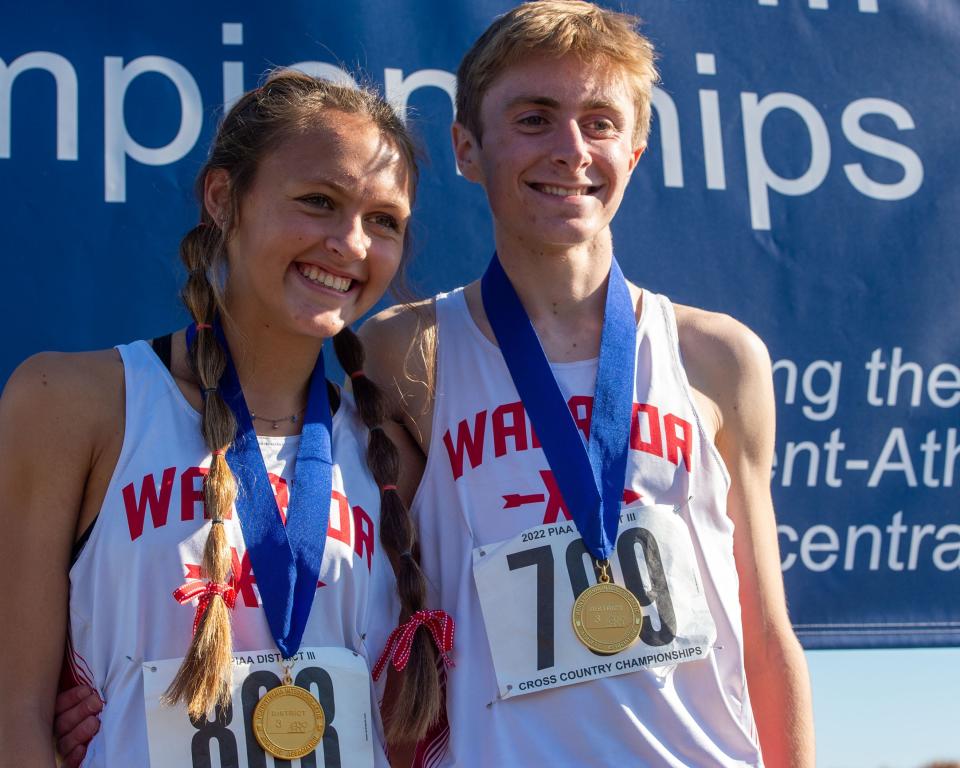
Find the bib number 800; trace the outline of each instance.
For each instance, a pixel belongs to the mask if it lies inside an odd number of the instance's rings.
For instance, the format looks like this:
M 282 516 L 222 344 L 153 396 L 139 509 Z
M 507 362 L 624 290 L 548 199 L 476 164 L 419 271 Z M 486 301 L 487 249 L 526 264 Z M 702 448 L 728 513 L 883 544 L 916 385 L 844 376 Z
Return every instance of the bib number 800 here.
M 233 718 L 233 704 L 229 703 L 226 708 L 217 707 L 213 721 L 206 717 L 199 720 L 190 717 L 190 722 L 198 730 L 191 740 L 190 748 L 193 768 L 210 768 L 215 765 L 212 748 L 216 741 L 220 768 L 241 768 L 236 736 L 230 728 Z M 334 725 L 335 705 L 333 686 L 330 676 L 324 669 L 317 667 L 306 667 L 297 674 L 293 684 L 312 692 L 324 711 L 325 727 L 322 740 L 323 762 L 322 768 L 342 768 L 338 734 Z M 257 742 L 252 729 L 253 712 L 263 694 L 281 685 L 281 679 L 272 671 L 260 670 L 247 677 L 241 686 L 242 722 L 246 751 L 245 768 L 267 768 L 267 758 Z M 316 750 L 300 758 L 301 768 L 318 768 Z M 275 766 L 290 765 L 289 761 L 275 760 Z

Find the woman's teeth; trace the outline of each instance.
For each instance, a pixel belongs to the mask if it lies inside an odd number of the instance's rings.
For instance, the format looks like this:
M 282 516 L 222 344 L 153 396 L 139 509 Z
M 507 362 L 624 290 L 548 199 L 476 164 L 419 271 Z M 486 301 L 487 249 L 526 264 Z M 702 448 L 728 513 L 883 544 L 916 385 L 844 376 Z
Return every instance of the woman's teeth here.
M 308 279 L 318 284 L 344 293 L 348 291 L 352 284 L 352 280 L 345 278 L 333 275 L 313 265 L 298 264 L 297 267 L 299 272 Z

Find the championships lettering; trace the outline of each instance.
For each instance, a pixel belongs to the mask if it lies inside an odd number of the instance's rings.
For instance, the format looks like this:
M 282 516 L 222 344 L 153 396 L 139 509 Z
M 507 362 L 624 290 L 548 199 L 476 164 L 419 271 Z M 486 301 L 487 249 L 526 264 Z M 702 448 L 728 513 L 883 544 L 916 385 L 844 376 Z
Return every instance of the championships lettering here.
M 524 681 L 517 685 L 520 691 L 527 692 L 554 686 L 559 682 L 570 682 L 608 675 L 614 670 L 621 671 L 635 670 L 647 668 L 654 664 L 660 664 L 675 662 L 694 657 L 702 657 L 705 653 L 700 645 L 668 651 L 652 653 L 645 656 L 634 658 L 624 658 L 608 663 L 603 663 L 587 667 L 567 670 Z
M 827 179 L 833 157 L 846 157 L 832 146 L 839 136 L 860 153 L 882 159 L 895 168 L 894 179 L 876 178 L 861 161 L 845 163 L 841 170 L 848 183 L 864 197 L 895 202 L 914 196 L 925 180 L 922 158 L 908 145 L 887 137 L 916 129 L 915 121 L 906 107 L 892 100 L 873 97 L 856 99 L 846 105 L 828 104 L 828 115 L 840 114 L 839 125 L 831 131 L 818 106 L 804 96 L 767 86 L 764 95 L 754 91 L 739 92 L 739 110 L 743 128 L 742 142 L 750 224 L 753 230 L 771 230 L 771 191 L 787 197 L 813 194 Z M 129 60 L 109 55 L 103 57 L 103 185 L 105 202 L 124 203 L 127 199 L 127 164 L 132 161 L 149 166 L 166 166 L 182 160 L 194 149 L 202 132 L 204 115 L 212 111 L 204 101 L 196 76 L 172 57 L 146 54 Z M 682 114 L 672 94 L 655 86 L 652 99 L 664 187 L 679 188 L 686 186 L 680 123 L 691 120 L 699 122 L 700 131 L 686 132 L 703 136 L 703 171 L 707 190 L 728 190 L 726 141 L 730 138 L 721 128 L 736 117 L 720 111 L 721 89 L 727 70 L 714 52 L 700 51 L 695 54 L 700 114 Z M 24 52 L 8 63 L 0 58 L 0 159 L 11 158 L 12 108 L 11 92 L 19 75 L 35 69 L 52 77 L 55 97 L 52 105 L 56 120 L 56 158 L 61 161 L 79 161 L 80 127 L 96 123 L 80 116 L 77 68 L 67 57 L 49 50 Z M 151 75 L 151 88 L 162 78 L 176 90 L 180 115 L 174 134 L 155 143 L 134 137 L 124 115 L 128 91 L 142 75 Z M 782 176 L 764 138 L 764 126 L 771 116 L 785 113 L 800 124 L 812 147 L 806 169 L 795 177 Z M 211 60 L 223 78 L 216 100 L 221 96 L 226 110 L 250 86 L 243 63 L 244 24 L 229 22 L 220 24 L 223 61 Z M 414 91 L 433 87 L 445 93 L 453 105 L 456 79 L 450 71 L 428 68 L 411 71 L 387 67 L 383 72 L 384 95 L 404 113 Z M 288 65 L 338 82 L 354 83 L 353 78 L 339 66 L 319 61 L 299 61 Z M 210 47 L 210 38 L 195 41 L 194 46 Z M 875 133 L 879 117 L 883 130 Z

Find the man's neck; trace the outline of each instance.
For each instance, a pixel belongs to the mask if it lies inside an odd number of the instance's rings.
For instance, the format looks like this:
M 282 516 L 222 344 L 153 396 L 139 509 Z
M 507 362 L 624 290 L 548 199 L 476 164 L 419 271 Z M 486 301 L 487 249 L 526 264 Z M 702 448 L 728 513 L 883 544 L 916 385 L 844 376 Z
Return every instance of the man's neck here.
M 608 230 L 590 244 L 564 249 L 540 249 L 524 248 L 498 240 L 498 256 L 532 323 L 548 358 L 553 362 L 568 362 L 593 358 L 598 355 L 605 306 L 607 281 L 612 257 L 612 242 Z M 479 285 L 475 284 L 467 291 L 467 300 L 472 314 L 483 332 L 493 340 L 493 335 L 482 307 Z
M 540 324 L 552 327 L 576 327 L 583 323 L 602 323 L 607 281 L 612 257 L 612 242 L 608 230 L 591 243 L 565 248 L 531 248 L 498 242 L 498 256 L 528 315 L 538 330 Z

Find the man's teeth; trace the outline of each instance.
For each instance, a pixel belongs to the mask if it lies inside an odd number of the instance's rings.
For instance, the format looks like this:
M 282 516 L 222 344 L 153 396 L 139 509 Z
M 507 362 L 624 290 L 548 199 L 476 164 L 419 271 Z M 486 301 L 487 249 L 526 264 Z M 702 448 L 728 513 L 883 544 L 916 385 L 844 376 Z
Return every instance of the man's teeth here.
M 558 186 L 546 185 L 541 185 L 540 187 L 541 191 L 552 195 L 565 197 L 570 196 L 582 196 L 588 193 L 589 189 L 588 187 L 567 188 Z
M 313 265 L 307 265 L 299 264 L 298 269 L 303 276 L 316 283 L 341 292 L 347 292 L 350 288 L 353 280 L 333 275 Z

